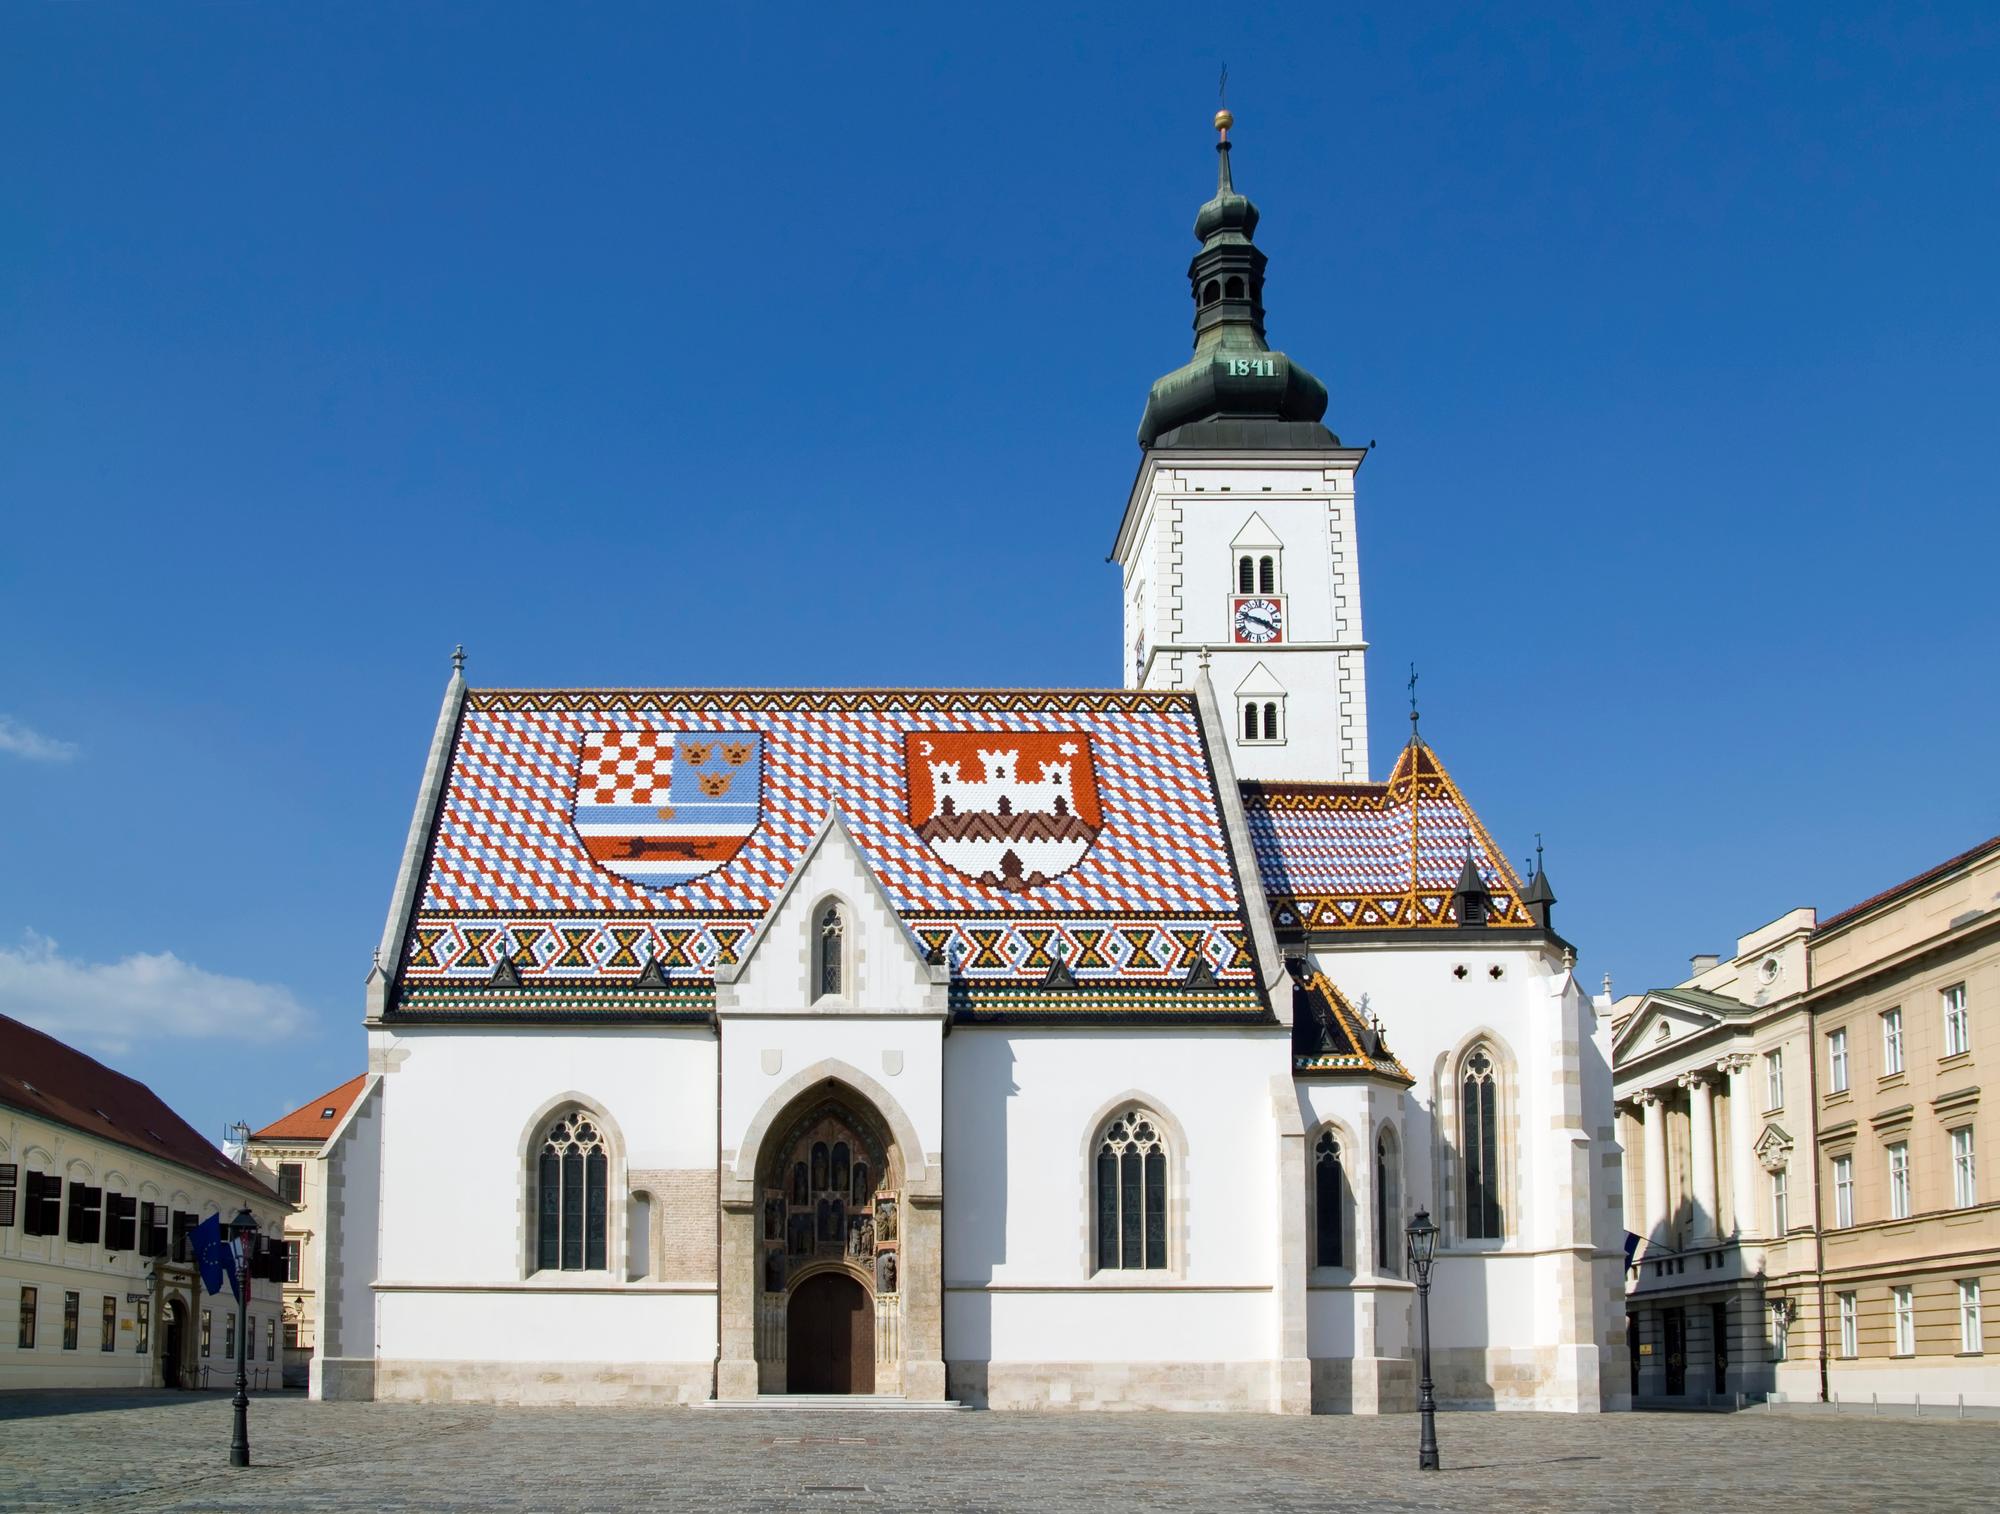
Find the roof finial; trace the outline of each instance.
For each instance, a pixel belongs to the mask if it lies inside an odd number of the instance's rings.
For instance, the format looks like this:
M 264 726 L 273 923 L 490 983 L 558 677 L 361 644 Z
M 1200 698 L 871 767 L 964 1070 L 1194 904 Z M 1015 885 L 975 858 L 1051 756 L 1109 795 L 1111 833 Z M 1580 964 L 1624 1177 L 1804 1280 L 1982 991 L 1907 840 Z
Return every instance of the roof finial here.
M 1540 875 L 1543 870 L 1543 840 L 1542 833 L 1537 832 L 1536 837 L 1536 848 L 1535 871 L 1536 875 Z
M 1414 663 L 1412 661 L 1407 682 L 1410 705 L 1410 720 L 1412 727 L 1412 743 L 1418 742 L 1419 738 L 1418 729 L 1419 715 L 1417 693 L 1418 673 Z
M 1211 664 L 1211 647 L 1206 644 L 1201 644 L 1198 655 L 1198 672 L 1205 677 L 1209 672 Z
M 465 650 L 462 643 L 456 646 L 452 658 L 453 667 L 456 674 L 462 675 L 466 659 Z

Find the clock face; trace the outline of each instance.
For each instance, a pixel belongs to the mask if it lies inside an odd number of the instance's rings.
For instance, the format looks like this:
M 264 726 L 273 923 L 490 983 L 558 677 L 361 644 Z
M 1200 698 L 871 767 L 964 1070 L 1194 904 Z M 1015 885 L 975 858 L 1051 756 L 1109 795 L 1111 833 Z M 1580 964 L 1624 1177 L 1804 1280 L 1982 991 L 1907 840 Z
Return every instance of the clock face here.
M 1233 603 L 1232 623 L 1235 640 L 1240 643 L 1265 644 L 1280 640 L 1283 627 L 1283 609 L 1278 601 L 1271 598 L 1237 598 Z

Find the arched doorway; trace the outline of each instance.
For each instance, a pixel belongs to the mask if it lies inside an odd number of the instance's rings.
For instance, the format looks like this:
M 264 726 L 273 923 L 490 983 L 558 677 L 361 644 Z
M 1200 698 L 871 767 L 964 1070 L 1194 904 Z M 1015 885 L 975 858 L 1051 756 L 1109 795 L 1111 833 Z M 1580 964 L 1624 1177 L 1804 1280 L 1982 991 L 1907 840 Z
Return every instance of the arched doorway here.
M 757 1348 L 759 1385 L 764 1392 L 857 1393 L 897 1392 L 901 1358 L 901 1154 L 876 1110 L 851 1090 L 830 1080 L 807 1091 L 773 1127 L 759 1166 Z
M 798 1283 L 791 1291 L 787 1313 L 787 1391 L 796 1394 L 872 1394 L 875 1389 L 875 1334 L 874 1301 L 871 1290 L 844 1269 L 817 1273 Z
M 162 1387 L 179 1388 L 183 1386 L 183 1366 L 185 1343 L 185 1314 L 179 1298 L 167 1298 L 164 1305 L 164 1328 L 162 1332 Z

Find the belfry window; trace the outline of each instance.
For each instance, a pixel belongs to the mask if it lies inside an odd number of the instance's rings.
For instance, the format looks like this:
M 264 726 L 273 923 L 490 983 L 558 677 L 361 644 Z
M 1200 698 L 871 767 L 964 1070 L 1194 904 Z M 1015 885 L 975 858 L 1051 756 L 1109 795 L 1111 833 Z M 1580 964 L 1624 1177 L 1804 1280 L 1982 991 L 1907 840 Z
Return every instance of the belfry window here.
M 537 1270 L 604 1270 L 606 1266 L 608 1155 L 605 1139 L 594 1121 L 583 1111 L 572 1111 L 553 1120 L 545 1135 L 537 1161 Z
M 1346 1265 L 1343 1242 L 1345 1213 L 1347 1205 L 1347 1180 L 1343 1169 L 1340 1143 L 1331 1131 L 1322 1131 L 1314 1146 L 1314 1227 L 1315 1245 L 1314 1264 L 1321 1267 L 1340 1267 Z
M 1249 594 L 1255 591 L 1255 562 L 1251 556 L 1245 555 L 1238 560 L 1238 591 L 1242 594 Z
M 1096 1269 L 1155 1270 L 1167 1268 L 1167 1153 L 1158 1118 L 1136 1107 L 1110 1121 L 1098 1143 L 1095 1163 Z
M 1275 593 L 1277 589 L 1276 566 L 1274 557 L 1266 555 L 1259 558 L 1257 567 L 1258 591 L 1266 594 Z
M 1201 303 L 1205 306 L 1216 302 L 1220 296 L 1221 287 L 1218 281 L 1211 280 L 1203 287 Z
M 1484 1046 L 1475 1048 L 1465 1061 L 1461 1084 L 1461 1141 L 1463 1160 L 1465 1235 L 1473 1239 L 1501 1239 L 1503 1234 L 1498 1145 L 1498 1089 L 1495 1066 Z
M 1231 276 L 1227 281 L 1225 287 L 1225 297 L 1234 300 L 1244 298 L 1244 284 L 1241 276 Z
M 815 930 L 814 951 L 814 998 L 840 996 L 844 990 L 844 922 L 839 904 L 828 902 L 820 913 Z

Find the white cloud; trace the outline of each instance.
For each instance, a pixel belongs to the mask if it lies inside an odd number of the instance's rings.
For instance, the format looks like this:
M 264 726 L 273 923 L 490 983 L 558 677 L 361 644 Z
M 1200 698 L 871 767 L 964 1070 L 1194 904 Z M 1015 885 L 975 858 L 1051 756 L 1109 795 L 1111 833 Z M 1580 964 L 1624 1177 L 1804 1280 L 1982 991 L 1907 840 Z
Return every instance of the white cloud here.
M 77 755 L 78 747 L 73 743 L 47 737 L 6 715 L 0 715 L 0 751 L 34 761 L 65 762 Z
M 135 1041 L 164 1038 L 230 1037 L 258 1040 L 276 1039 L 304 1028 L 308 1013 L 287 987 L 209 972 L 168 953 L 134 954 L 113 963 L 88 963 L 65 957 L 53 940 L 29 930 L 19 948 L 0 947 L 0 1012 L 67 1041 L 105 1051 L 124 1051 Z

